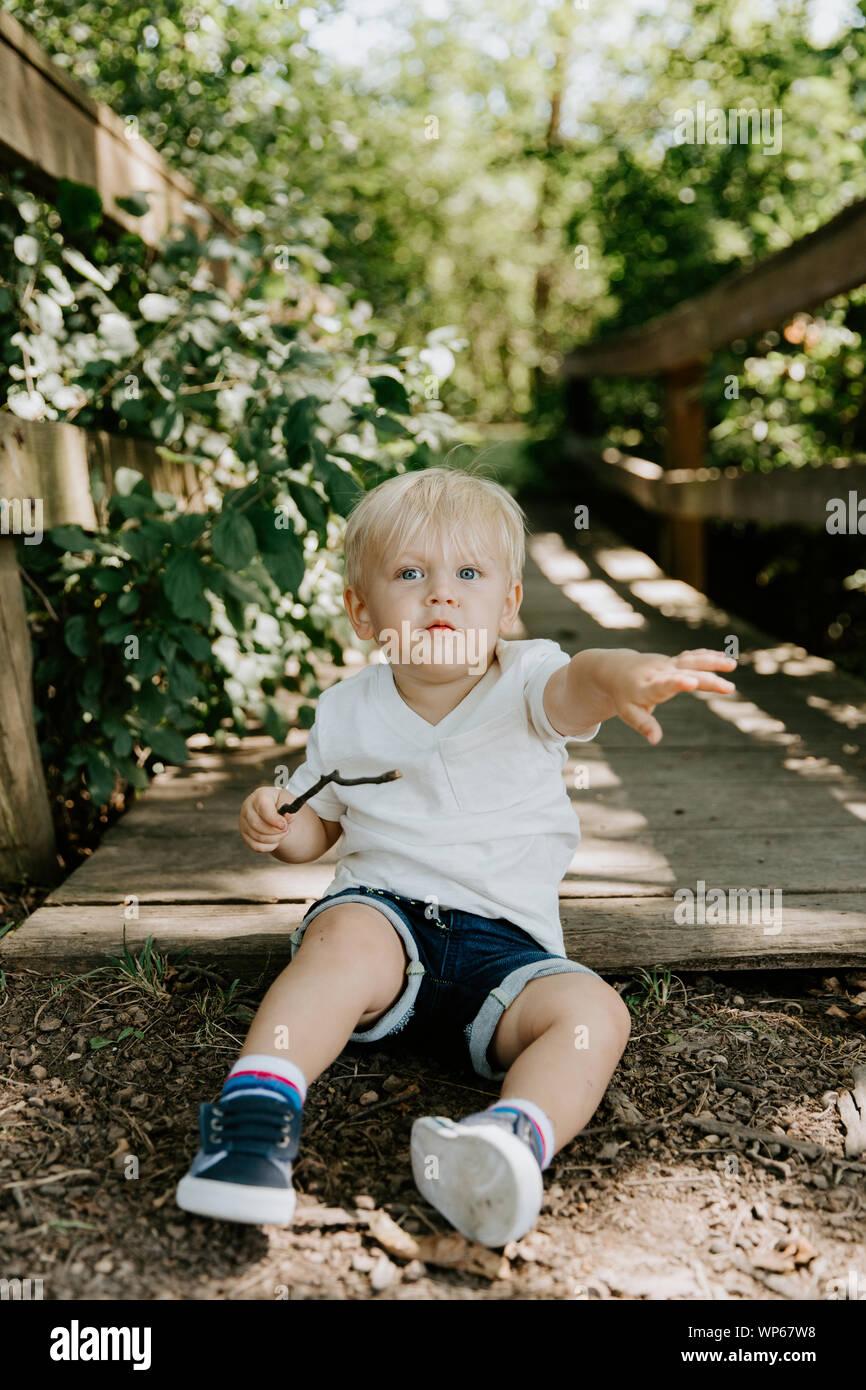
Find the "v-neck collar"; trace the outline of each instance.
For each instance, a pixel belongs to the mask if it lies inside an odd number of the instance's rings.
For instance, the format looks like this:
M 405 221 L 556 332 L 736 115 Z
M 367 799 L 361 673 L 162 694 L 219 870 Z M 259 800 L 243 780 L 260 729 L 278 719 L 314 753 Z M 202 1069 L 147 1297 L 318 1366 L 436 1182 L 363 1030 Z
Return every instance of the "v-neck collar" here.
M 497 639 L 495 651 L 495 658 L 484 675 L 461 700 L 457 705 L 436 724 L 432 724 L 408 705 L 397 688 L 391 664 L 386 661 L 379 664 L 378 681 L 378 691 L 383 711 L 391 724 L 413 742 L 430 746 L 447 734 L 469 714 L 484 698 L 502 673 L 496 669 L 499 662 L 499 650 L 502 639 Z

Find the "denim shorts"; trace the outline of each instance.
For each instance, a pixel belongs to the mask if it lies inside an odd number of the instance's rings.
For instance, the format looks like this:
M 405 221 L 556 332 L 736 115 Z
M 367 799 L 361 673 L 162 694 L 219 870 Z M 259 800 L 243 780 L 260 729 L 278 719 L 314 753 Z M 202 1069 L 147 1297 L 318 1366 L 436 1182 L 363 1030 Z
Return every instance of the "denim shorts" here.
M 498 1020 L 529 980 L 558 973 L 579 972 L 603 978 L 590 968 L 546 950 L 525 931 L 504 918 L 491 919 L 454 909 L 439 909 L 437 914 L 427 902 L 401 897 L 389 891 L 358 886 L 324 897 L 310 906 L 298 928 L 290 934 L 292 960 L 308 925 L 319 913 L 339 902 L 357 902 L 376 907 L 390 920 L 403 941 L 408 957 L 406 987 L 396 1002 L 378 1021 L 350 1035 L 352 1043 L 377 1043 L 399 1032 L 406 1042 L 432 1048 L 440 1056 L 468 1056 L 475 1073 L 489 1080 L 501 1080 L 507 1072 L 494 1070 L 487 1054 Z

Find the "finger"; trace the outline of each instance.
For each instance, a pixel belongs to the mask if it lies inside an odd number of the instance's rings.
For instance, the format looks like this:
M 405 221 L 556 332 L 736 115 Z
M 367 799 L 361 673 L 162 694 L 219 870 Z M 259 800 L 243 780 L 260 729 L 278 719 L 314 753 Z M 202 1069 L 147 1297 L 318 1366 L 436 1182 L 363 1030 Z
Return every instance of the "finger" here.
M 272 827 L 283 826 L 284 822 L 278 811 L 277 806 L 283 799 L 282 795 L 278 792 L 275 800 L 272 804 L 267 798 L 261 799 L 250 807 L 251 816 L 263 827 Z
M 624 707 L 619 716 L 624 722 L 647 739 L 651 744 L 655 744 L 662 738 L 662 731 L 661 727 L 652 715 L 640 706 L 633 703 L 628 703 Z
M 697 673 L 683 672 L 668 673 L 654 677 L 647 684 L 645 692 L 647 703 L 656 704 L 671 698 L 678 693 L 690 691 L 697 688 L 699 679 Z
M 706 649 L 698 649 L 681 652 L 674 660 L 678 666 L 691 669 L 708 669 L 712 670 L 733 667 L 737 665 L 737 659 L 732 657 L 725 653 Z
M 258 812 L 254 812 L 250 818 L 250 828 L 260 833 L 260 835 L 273 833 L 274 830 L 279 829 L 284 831 L 287 827 L 284 819 L 275 813 L 265 816 Z
M 715 676 L 709 673 L 699 673 L 696 689 L 715 691 L 719 693 L 730 693 L 736 690 L 734 683 L 721 677 Z

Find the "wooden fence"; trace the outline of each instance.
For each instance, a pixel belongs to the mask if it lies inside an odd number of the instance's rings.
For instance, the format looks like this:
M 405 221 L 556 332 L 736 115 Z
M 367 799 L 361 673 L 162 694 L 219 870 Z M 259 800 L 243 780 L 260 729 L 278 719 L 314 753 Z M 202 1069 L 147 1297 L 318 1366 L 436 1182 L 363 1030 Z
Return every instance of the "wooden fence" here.
M 0 414 L 0 792 L 0 883 L 52 885 L 61 874 L 33 716 L 31 643 L 13 536 L 26 506 L 40 504 L 42 529 L 73 522 L 90 531 L 105 521 L 105 506 L 94 500 L 90 482 L 95 475 L 104 482 L 106 498 L 116 491 L 114 473 L 120 465 L 137 469 L 155 488 L 174 493 L 185 507 L 200 509 L 202 476 L 194 466 L 169 463 L 150 442 L 81 429 L 69 423 L 22 421 L 7 411 Z M 102 199 L 107 233 L 135 232 L 150 246 L 157 246 L 173 224 L 192 227 L 200 238 L 205 230 L 218 230 L 234 241 L 238 230 L 199 198 L 189 179 L 169 168 L 147 141 L 103 103 L 95 101 L 43 52 L 31 35 L 8 14 L 0 13 L 0 164 L 26 171 L 26 187 L 51 200 L 61 177 L 94 187 Z M 136 192 L 147 193 L 151 211 L 141 218 L 131 216 L 115 201 Z M 210 260 L 215 282 L 231 293 L 237 288 L 228 257 Z
M 807 525 L 824 525 L 826 500 L 864 483 L 864 465 L 840 459 L 824 469 L 778 470 L 768 475 L 706 468 L 707 428 L 702 393 L 707 362 L 715 349 L 781 324 L 791 314 L 807 310 L 866 282 L 866 199 L 846 207 L 829 223 L 751 268 L 741 270 L 642 327 L 580 348 L 565 356 L 562 375 L 566 383 L 599 376 L 664 376 L 665 390 L 666 455 L 664 468 L 647 460 L 627 458 L 616 450 L 593 450 L 577 441 L 572 448 L 603 482 L 664 515 L 661 562 L 668 572 L 702 589 L 705 579 L 704 522 L 710 518 L 767 521 L 795 520 Z

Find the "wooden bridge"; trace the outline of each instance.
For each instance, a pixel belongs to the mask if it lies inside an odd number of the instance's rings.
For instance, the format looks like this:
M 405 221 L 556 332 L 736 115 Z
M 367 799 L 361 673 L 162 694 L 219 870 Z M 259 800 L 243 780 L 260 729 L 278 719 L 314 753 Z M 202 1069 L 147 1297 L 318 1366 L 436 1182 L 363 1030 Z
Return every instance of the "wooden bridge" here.
M 831 468 L 751 477 L 705 467 L 705 432 L 699 398 L 701 366 L 712 349 L 866 281 L 866 203 L 858 203 L 811 236 L 640 330 L 575 353 L 566 361 L 567 378 L 662 371 L 667 381 L 669 449 L 664 466 L 572 441 L 575 469 L 588 468 L 666 519 L 659 562 L 623 543 L 593 516 L 591 532 L 570 532 L 570 504 L 534 514 L 518 636 L 552 637 L 569 653 L 591 646 L 624 646 L 674 655 L 685 647 L 740 645 L 736 696 L 682 695 L 658 710 L 665 738 L 655 748 L 614 719 L 591 745 L 573 744 L 567 775 L 584 834 L 559 893 L 567 952 L 603 973 L 639 967 L 726 968 L 863 964 L 866 954 L 866 683 L 721 611 L 703 596 L 702 522 L 708 517 L 792 520 L 823 526 L 825 499 L 866 483 L 862 463 L 841 459 Z M 340 844 L 314 865 L 284 866 L 243 846 L 236 823 L 243 796 L 303 759 L 304 732 L 295 729 L 283 750 L 263 735 L 218 753 L 204 736 L 188 740 L 195 755 L 185 767 L 169 768 L 38 910 L 0 940 L 0 964 L 48 969 L 89 968 L 153 936 L 157 948 L 243 971 L 276 973 L 289 959 L 288 935 L 332 878 Z M 114 200 L 137 188 L 155 193 L 155 213 L 135 226 L 152 244 L 172 218 L 194 217 L 193 190 L 139 139 L 132 150 L 115 115 L 80 91 L 9 16 L 0 15 L 0 73 L 11 99 L 0 116 L 0 158 L 28 169 L 33 189 L 50 192 L 62 175 L 95 185 L 122 229 L 125 215 Z M 0 537 L 0 869 L 23 860 L 30 874 L 52 871 L 53 834 L 33 723 L 27 624 L 12 539 Z M 11 501 L 45 497 L 45 528 L 62 523 L 96 526 L 88 476 L 95 468 L 110 485 L 118 463 L 130 464 L 187 500 L 191 482 L 148 446 L 56 424 L 13 421 L 0 429 L 0 496 Z M 320 685 L 353 673 L 323 667 Z M 691 893 L 695 920 L 681 917 Z M 724 911 L 713 911 L 713 894 L 724 896 Z
M 721 646 L 733 633 L 742 651 L 735 695 L 680 695 L 657 711 L 665 736 L 655 748 L 614 718 L 589 745 L 571 743 L 567 777 L 584 835 L 559 892 L 567 954 L 605 973 L 641 966 L 680 969 L 852 965 L 866 958 L 866 685 L 798 649 L 779 645 L 749 625 L 716 609 L 697 591 L 664 575 L 651 559 L 594 524 L 592 545 L 579 549 L 541 516 L 530 542 L 521 627 L 511 636 L 550 636 L 568 651 L 609 644 L 674 654 L 688 646 Z M 282 865 L 245 847 L 236 828 L 241 801 L 256 785 L 272 784 L 280 762 L 294 768 L 303 757 L 304 733 L 294 730 L 284 750 L 265 737 L 247 738 L 219 753 L 202 738 L 189 765 L 159 774 L 141 800 L 107 833 L 96 853 L 76 870 L 25 923 L 0 942 L 2 964 L 52 969 L 91 968 L 127 943 L 134 951 L 151 935 L 160 949 L 240 972 L 277 972 L 290 958 L 288 936 L 332 878 L 340 844 L 312 865 Z M 728 922 L 700 921 L 700 884 L 728 895 Z M 780 903 L 780 913 L 730 912 L 737 891 L 763 889 L 767 906 Z M 693 923 L 676 924 L 677 890 L 691 890 L 698 905 Z M 354 673 L 322 669 L 322 683 Z

